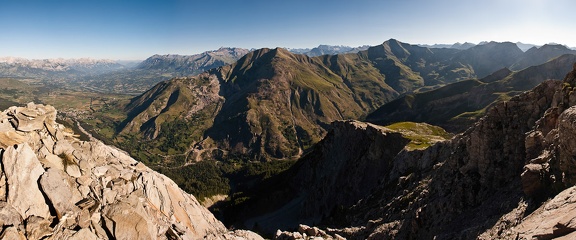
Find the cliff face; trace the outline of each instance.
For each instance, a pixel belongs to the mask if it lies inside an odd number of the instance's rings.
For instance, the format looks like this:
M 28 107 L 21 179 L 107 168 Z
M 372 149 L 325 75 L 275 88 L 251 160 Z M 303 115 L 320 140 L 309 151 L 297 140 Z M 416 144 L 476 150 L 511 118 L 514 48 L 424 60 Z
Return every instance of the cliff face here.
M 531 239 L 569 238 L 576 236 L 575 216 L 572 210 L 576 206 L 574 199 L 576 176 L 575 128 L 576 118 L 576 67 L 563 81 L 545 81 L 532 90 L 521 94 L 507 101 L 498 103 L 479 121 L 466 131 L 450 140 L 439 143 L 423 151 L 401 151 L 391 161 L 391 166 L 381 173 L 378 186 L 351 207 L 332 217 L 340 221 L 325 220 L 323 224 L 337 228 L 328 228 L 325 233 L 334 237 L 338 235 L 353 239 Z M 278 233 L 277 238 L 294 236 L 301 233 L 285 233 Z M 348 161 L 352 161 L 363 155 L 349 156 Z
M 298 224 L 318 224 L 325 218 L 329 217 L 339 208 L 348 207 L 355 204 L 357 200 L 370 193 L 373 188 L 378 185 L 382 173 L 390 172 L 393 157 L 404 148 L 409 141 L 399 133 L 383 127 L 356 121 L 337 121 L 331 124 L 331 129 L 325 138 L 315 146 L 311 153 L 300 159 L 298 163 L 279 177 L 283 183 L 259 190 L 266 193 L 254 198 L 243 206 L 237 209 L 229 210 L 241 215 L 240 219 L 248 219 L 243 224 L 248 227 L 256 227 L 264 233 L 273 233 L 278 229 L 288 229 L 298 227 Z
M 395 159 L 396 174 L 385 180 L 385 184 L 381 185 L 379 193 L 364 200 L 351 211 L 356 216 L 349 219 L 357 223 L 372 220 L 371 225 L 366 225 L 360 236 L 378 238 L 410 238 L 467 239 L 474 238 L 495 225 L 502 216 L 524 203 L 520 177 L 526 160 L 525 141 L 525 133 L 534 127 L 536 122 L 551 105 L 554 93 L 561 83 L 553 81 L 547 81 L 532 90 L 493 107 L 485 117 L 464 133 L 446 142 L 440 143 L 419 154 L 399 154 Z
M 220 222 L 192 196 L 180 190 L 174 182 L 166 177 L 153 171 L 121 151 L 97 141 L 84 142 L 75 138 L 72 133 L 56 122 L 56 110 L 50 106 L 30 104 L 25 107 L 11 107 L 0 114 L 0 151 L 1 155 L 0 170 L 0 213 L 1 239 L 195 239 L 203 238 L 218 239 L 230 237 L 242 237 L 256 239 L 261 237 L 246 231 L 228 232 L 224 225 Z

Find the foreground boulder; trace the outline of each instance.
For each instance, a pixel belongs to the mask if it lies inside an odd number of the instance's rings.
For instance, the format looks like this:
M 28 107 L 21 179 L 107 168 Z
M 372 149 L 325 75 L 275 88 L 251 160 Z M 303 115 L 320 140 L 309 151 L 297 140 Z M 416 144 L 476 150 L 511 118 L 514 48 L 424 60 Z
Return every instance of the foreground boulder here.
M 0 239 L 200 239 L 262 239 L 257 235 L 248 231 L 229 232 L 218 220 L 191 195 L 184 192 L 170 179 L 151 170 L 122 151 L 97 141 L 84 142 L 75 138 L 71 132 L 56 122 L 56 110 L 52 107 L 30 103 L 25 107 L 11 107 L 0 114 L 0 224 L 1 228 Z

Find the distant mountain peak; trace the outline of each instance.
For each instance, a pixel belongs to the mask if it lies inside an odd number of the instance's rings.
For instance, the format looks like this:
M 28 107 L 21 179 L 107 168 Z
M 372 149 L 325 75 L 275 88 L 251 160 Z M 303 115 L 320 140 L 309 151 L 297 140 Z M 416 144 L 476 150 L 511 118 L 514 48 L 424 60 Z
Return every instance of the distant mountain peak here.
M 137 66 L 137 69 L 145 69 L 167 71 L 172 71 L 179 69 L 182 75 L 192 75 L 200 73 L 209 69 L 232 63 L 249 52 L 249 50 L 241 48 L 222 47 L 216 50 L 208 51 L 199 54 L 191 55 L 167 54 L 163 55 L 155 54 L 145 60 Z M 205 58 L 207 55 L 209 58 Z
M 463 50 L 468 49 L 475 46 L 475 44 L 469 42 L 461 43 L 458 42 L 454 44 L 450 47 L 456 49 L 461 49 Z
M 569 48 L 567 46 L 560 44 L 553 43 L 549 43 L 547 44 L 546 44 L 540 47 L 541 48 L 555 48 L 564 50 L 568 50 Z
M 1 57 L 0 62 L 2 75 L 7 76 L 21 76 L 34 77 L 50 75 L 72 74 L 76 76 L 84 76 L 104 72 L 120 70 L 125 67 L 113 60 L 103 59 L 82 58 L 72 59 L 57 58 L 53 59 L 30 59 L 15 57 Z M 4 68 L 6 68 L 9 73 L 5 72 Z M 15 68 L 16 72 L 12 73 Z
M 333 55 L 347 53 L 356 53 L 363 50 L 365 50 L 370 46 L 366 45 L 356 47 L 352 47 L 343 45 L 330 45 L 322 44 L 317 47 L 310 49 L 311 48 L 306 48 L 292 49 L 288 48 L 287 50 L 293 53 L 306 55 L 310 57 L 325 55 Z
M 0 62 L 5 63 L 21 63 L 44 62 L 56 63 L 69 64 L 85 64 L 106 63 L 114 63 L 115 61 L 110 59 L 106 59 L 84 58 L 60 58 L 38 59 L 29 59 L 25 58 L 8 56 L 9 57 L 0 57 Z

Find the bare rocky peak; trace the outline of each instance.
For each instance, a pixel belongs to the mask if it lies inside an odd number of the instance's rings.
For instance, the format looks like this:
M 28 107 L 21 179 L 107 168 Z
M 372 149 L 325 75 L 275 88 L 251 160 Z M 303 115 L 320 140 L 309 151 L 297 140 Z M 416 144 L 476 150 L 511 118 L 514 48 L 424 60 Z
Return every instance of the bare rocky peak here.
M 171 180 L 164 176 L 151 170 L 122 151 L 95 140 L 89 141 L 79 141 L 71 131 L 56 123 L 56 111 L 53 107 L 31 103 L 24 107 L 11 107 L 0 114 L 0 227 L 0 239 L 201 239 L 262 239 L 252 232 L 239 230 L 231 233 L 205 208 L 191 195 L 184 192 Z

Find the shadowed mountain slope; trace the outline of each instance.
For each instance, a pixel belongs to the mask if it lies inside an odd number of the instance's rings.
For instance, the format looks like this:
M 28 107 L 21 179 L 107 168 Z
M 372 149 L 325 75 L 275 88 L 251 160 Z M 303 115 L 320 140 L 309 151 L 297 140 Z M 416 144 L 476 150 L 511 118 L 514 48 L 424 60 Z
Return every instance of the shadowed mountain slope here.
M 338 211 L 356 204 L 358 200 L 369 194 L 373 188 L 379 185 L 379 181 L 392 171 L 392 159 L 403 151 L 412 151 L 416 149 L 424 149 L 434 143 L 446 140 L 449 135 L 440 128 L 426 124 L 410 123 L 400 123 L 385 127 L 351 120 L 333 122 L 326 137 L 315 146 L 310 153 L 301 158 L 294 166 L 278 175 L 265 181 L 250 191 L 235 196 L 224 204 L 230 204 L 220 207 L 225 209 L 224 216 L 225 221 L 239 227 L 257 228 L 262 232 L 268 234 L 274 233 L 278 229 L 294 229 L 300 224 L 317 224 L 331 217 Z M 238 204 L 234 204 L 240 199 L 250 199 Z
M 519 93 L 530 89 L 546 79 L 562 79 L 565 72 L 571 69 L 572 63 L 576 61 L 576 55 L 564 55 L 541 65 L 530 67 L 518 72 L 513 72 L 507 69 L 500 70 L 491 75 L 479 80 L 468 80 L 450 84 L 435 90 L 420 93 L 408 94 L 386 104 L 367 116 L 367 121 L 379 124 L 388 124 L 403 121 L 425 122 L 443 127 L 454 132 L 463 131 L 484 114 L 487 109 L 497 101 L 506 100 Z
M 566 54 L 576 54 L 576 50 L 569 49 L 565 46 L 556 44 L 547 44 L 540 47 L 533 47 L 527 50 L 523 55 L 521 59 L 510 67 L 510 69 L 515 70 L 520 70 L 528 67 L 542 64 L 558 56 Z

